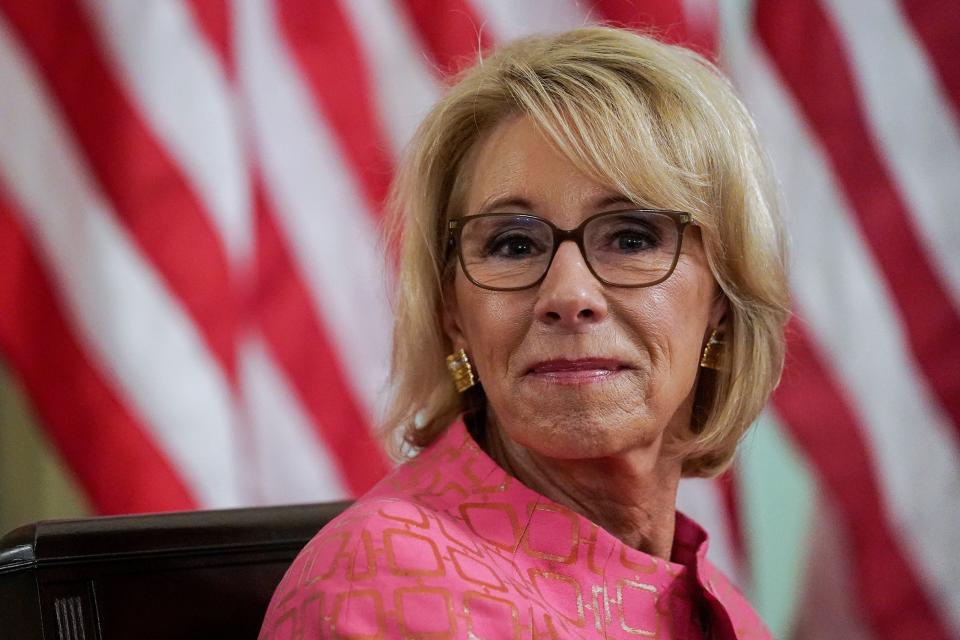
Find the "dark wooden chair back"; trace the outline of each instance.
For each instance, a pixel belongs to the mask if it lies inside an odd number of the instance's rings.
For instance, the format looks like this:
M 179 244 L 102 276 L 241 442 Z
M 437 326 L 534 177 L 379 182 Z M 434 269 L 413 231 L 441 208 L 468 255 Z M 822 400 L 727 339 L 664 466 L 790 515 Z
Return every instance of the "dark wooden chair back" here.
M 272 592 L 294 557 L 315 533 L 350 503 L 336 503 L 49 521 L 43 521 L 19 528 L 0 539 L 0 640 L 133 640 L 205 638 L 255 639 Z

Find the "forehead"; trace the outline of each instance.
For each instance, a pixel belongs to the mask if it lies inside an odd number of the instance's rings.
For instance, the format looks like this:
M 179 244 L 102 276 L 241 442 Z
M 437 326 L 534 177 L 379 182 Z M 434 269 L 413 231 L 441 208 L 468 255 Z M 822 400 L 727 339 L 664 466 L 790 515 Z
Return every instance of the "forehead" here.
M 589 175 L 551 142 L 528 117 L 518 116 L 500 123 L 478 141 L 468 157 L 465 169 L 465 206 L 467 215 L 483 211 L 500 204 L 520 205 L 546 214 L 549 210 L 579 209 L 609 202 L 630 202 L 628 198 L 614 188 Z

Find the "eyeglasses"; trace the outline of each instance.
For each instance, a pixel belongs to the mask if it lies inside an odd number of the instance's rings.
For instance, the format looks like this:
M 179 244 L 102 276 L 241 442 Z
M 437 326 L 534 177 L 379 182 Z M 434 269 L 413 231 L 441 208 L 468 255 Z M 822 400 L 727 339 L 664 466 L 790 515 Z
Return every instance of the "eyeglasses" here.
M 509 213 L 480 214 L 451 220 L 448 225 L 450 243 L 456 245 L 460 263 L 467 278 L 478 287 L 496 291 L 515 291 L 535 286 L 544 279 L 561 243 L 570 240 L 576 242 L 591 272 L 600 282 L 611 286 L 637 288 L 655 285 L 665 280 L 672 274 L 678 261 L 684 229 L 694 221 L 689 213 L 664 210 L 622 210 L 601 213 L 590 217 L 572 230 L 561 230 L 547 220 L 533 215 Z

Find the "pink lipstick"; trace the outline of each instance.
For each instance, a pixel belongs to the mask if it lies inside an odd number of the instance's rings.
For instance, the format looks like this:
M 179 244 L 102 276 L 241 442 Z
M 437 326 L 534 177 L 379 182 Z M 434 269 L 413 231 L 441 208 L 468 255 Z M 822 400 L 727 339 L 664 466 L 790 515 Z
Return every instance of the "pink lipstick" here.
M 556 359 L 539 362 L 531 367 L 527 374 L 539 380 L 552 383 L 577 385 L 603 381 L 618 373 L 627 367 L 618 360 L 602 358 L 585 358 L 583 359 Z

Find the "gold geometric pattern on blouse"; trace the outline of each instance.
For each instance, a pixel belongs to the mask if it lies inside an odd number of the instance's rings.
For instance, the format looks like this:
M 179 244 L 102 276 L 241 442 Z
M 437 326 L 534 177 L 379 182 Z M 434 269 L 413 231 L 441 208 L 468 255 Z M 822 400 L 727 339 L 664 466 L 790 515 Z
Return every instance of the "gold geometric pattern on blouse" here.
M 665 591 L 652 584 L 652 574 L 677 573 L 671 564 L 646 554 L 631 560 L 623 544 L 617 553 L 611 546 L 599 558 L 597 526 L 580 529 L 584 520 L 568 509 L 536 500 L 525 505 L 525 512 L 518 513 L 514 505 L 496 500 L 514 480 L 473 468 L 478 459 L 454 447 L 435 453 L 435 459 L 461 463 L 459 478 L 468 478 L 467 487 L 430 468 L 415 468 L 387 479 L 397 493 L 414 497 L 404 499 L 367 497 L 376 505 L 375 518 L 348 510 L 302 550 L 294 566 L 278 587 L 269 628 L 264 628 L 260 640 L 287 639 L 349 638 L 355 640 L 385 640 L 389 629 L 399 629 L 405 638 L 437 640 L 457 638 L 501 638 L 483 625 L 492 618 L 510 626 L 512 638 L 581 638 L 585 637 L 656 638 L 686 637 L 693 629 L 674 629 L 679 607 L 689 609 L 686 619 L 695 620 L 682 579 Z M 386 574 L 407 580 L 390 592 L 378 578 Z M 635 611 L 656 611 L 655 626 L 638 622 Z M 351 585 L 340 593 L 323 591 L 325 581 Z M 430 505 L 457 504 L 456 510 L 437 511 Z M 431 616 L 413 615 L 412 611 L 435 611 Z M 459 584 L 455 590 L 448 589 L 452 577 Z

